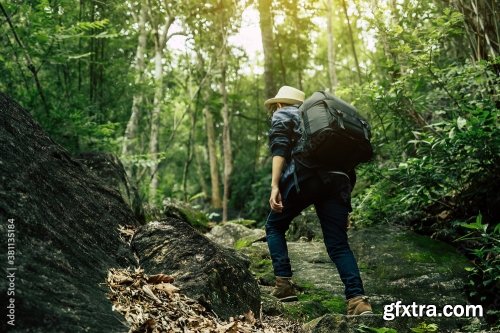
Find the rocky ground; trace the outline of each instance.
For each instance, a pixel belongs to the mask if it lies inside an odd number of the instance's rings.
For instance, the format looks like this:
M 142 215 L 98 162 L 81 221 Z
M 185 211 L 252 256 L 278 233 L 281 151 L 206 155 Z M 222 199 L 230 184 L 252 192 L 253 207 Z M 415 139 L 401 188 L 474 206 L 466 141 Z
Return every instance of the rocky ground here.
M 300 291 L 298 302 L 280 304 L 270 294 L 274 280 L 270 259 L 266 243 L 257 241 L 239 250 L 251 259 L 251 269 L 257 278 L 262 292 L 263 310 L 265 314 L 297 319 L 304 323 L 304 330 L 312 332 L 357 332 L 364 330 L 369 333 L 369 328 L 387 328 L 387 332 L 408 332 L 412 328 L 431 331 L 436 326 L 438 332 L 467 332 L 478 326 L 477 321 L 469 319 L 460 320 L 456 318 L 414 318 L 404 317 L 389 321 L 382 318 L 384 306 L 400 300 L 404 304 L 433 304 L 439 307 L 449 304 L 468 304 L 463 291 L 467 260 L 452 247 L 446 244 L 414 233 L 404 228 L 392 225 L 383 225 L 350 231 L 350 244 L 358 260 L 366 291 L 374 307 L 375 315 L 364 317 L 347 317 L 342 283 L 326 252 L 314 213 L 310 211 L 295 220 L 289 232 L 289 252 L 294 273 L 294 279 Z M 220 226 L 216 233 L 220 236 L 212 239 L 223 244 L 238 244 L 238 237 L 234 231 L 236 227 L 230 223 Z M 250 231 L 238 226 L 244 238 L 249 238 L 248 233 L 253 232 L 256 237 L 263 231 Z M 225 228 L 232 231 L 225 233 L 220 230 Z

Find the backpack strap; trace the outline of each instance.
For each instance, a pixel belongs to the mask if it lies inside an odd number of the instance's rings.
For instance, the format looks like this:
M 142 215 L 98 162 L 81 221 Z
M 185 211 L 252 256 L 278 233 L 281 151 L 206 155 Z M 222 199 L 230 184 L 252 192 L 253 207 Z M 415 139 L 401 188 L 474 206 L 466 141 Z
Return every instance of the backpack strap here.
M 296 188 L 296 192 L 299 193 L 300 193 L 300 189 L 297 176 L 296 169 L 296 164 L 294 167 L 293 177 L 294 175 L 294 181 Z

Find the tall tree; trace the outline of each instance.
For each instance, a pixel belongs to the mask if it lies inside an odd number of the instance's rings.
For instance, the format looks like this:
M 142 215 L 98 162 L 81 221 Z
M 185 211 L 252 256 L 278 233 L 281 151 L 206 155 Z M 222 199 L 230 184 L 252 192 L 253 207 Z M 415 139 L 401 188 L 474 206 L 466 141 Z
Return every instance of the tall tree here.
M 355 45 L 354 37 L 350 20 L 348 13 L 347 5 L 345 0 L 341 0 L 343 9 L 346 19 L 349 33 L 349 37 L 351 46 L 352 53 L 354 58 L 357 71 L 358 80 L 361 85 L 362 82 L 361 71 L 357 54 L 356 50 Z
M 207 135 L 207 143 L 209 162 L 210 169 L 211 189 L 211 204 L 213 208 L 222 208 L 222 201 L 220 193 L 220 181 L 218 167 L 218 162 L 216 146 L 216 140 L 215 127 L 212 113 L 207 106 L 203 110 L 205 118 L 206 129 Z
M 276 89 L 274 75 L 275 70 L 273 64 L 274 47 L 273 34 L 272 2 L 272 0 L 259 0 L 258 5 L 260 17 L 260 25 L 264 57 L 264 71 L 265 93 L 265 98 L 270 98 L 275 95 Z
M 336 55 L 335 40 L 333 30 L 333 0 L 327 0 L 327 32 L 328 54 L 328 69 L 330 88 L 330 92 L 334 93 L 338 83 L 337 81 L 336 64 Z
M 166 49 L 166 43 L 172 36 L 169 32 L 176 18 L 174 14 L 169 6 L 159 2 L 159 8 L 152 8 L 151 3 L 149 6 L 149 15 L 151 19 L 152 30 L 154 45 L 154 92 L 153 107 L 151 115 L 151 119 L 149 145 L 149 154 L 152 162 L 150 167 L 151 175 L 149 190 L 149 198 L 153 203 L 156 199 L 156 195 L 158 187 L 159 178 L 158 173 L 158 157 L 159 149 L 158 144 L 160 124 L 160 115 L 163 104 L 164 91 L 163 86 L 163 79 L 164 75 L 163 62 Z
M 221 72 L 220 93 L 222 97 L 223 106 L 221 111 L 223 120 L 223 133 L 222 137 L 223 141 L 224 171 L 224 177 L 223 182 L 224 186 L 223 199 L 222 206 L 223 204 L 223 214 L 222 219 L 224 223 L 228 218 L 228 206 L 230 191 L 230 184 L 233 165 L 233 161 L 231 143 L 229 110 L 227 89 L 226 85 L 227 63 L 227 51 L 226 46 L 227 38 L 225 34 L 224 27 L 222 33 L 222 45 L 223 43 L 221 62 Z
M 134 61 L 135 63 L 135 80 L 134 78 L 135 90 L 133 96 L 131 111 L 130 117 L 127 124 L 123 141 L 121 154 L 123 158 L 129 154 L 134 152 L 134 140 L 137 140 L 137 133 L 139 124 L 139 120 L 141 116 L 141 109 L 143 101 L 143 93 L 140 86 L 143 82 L 145 69 L 145 55 L 147 40 L 146 22 L 147 10 L 147 0 L 141 0 L 139 4 L 140 7 L 138 16 L 136 21 L 138 22 L 138 42 Z M 130 178 L 131 174 L 131 168 L 127 166 L 127 171 Z

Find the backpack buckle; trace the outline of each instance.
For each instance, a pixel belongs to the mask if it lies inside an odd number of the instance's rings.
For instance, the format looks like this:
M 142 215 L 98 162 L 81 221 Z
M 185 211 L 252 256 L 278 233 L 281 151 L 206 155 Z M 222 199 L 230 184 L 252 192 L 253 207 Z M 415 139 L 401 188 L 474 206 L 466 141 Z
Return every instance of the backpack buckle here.
M 344 115 L 343 112 L 337 109 L 335 109 L 336 112 L 338 116 L 337 119 L 338 123 L 341 128 L 345 130 L 345 128 L 344 124 L 343 119 L 342 119 Z

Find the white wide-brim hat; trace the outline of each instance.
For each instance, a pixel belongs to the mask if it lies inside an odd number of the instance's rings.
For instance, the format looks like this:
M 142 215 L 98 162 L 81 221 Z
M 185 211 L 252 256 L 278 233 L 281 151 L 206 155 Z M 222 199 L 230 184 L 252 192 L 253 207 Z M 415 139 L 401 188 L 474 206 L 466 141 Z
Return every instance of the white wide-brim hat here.
M 265 101 L 264 105 L 268 108 L 271 104 L 278 103 L 282 103 L 294 105 L 295 104 L 302 104 L 305 97 L 305 93 L 295 88 L 288 86 L 282 86 L 274 98 L 271 98 Z

